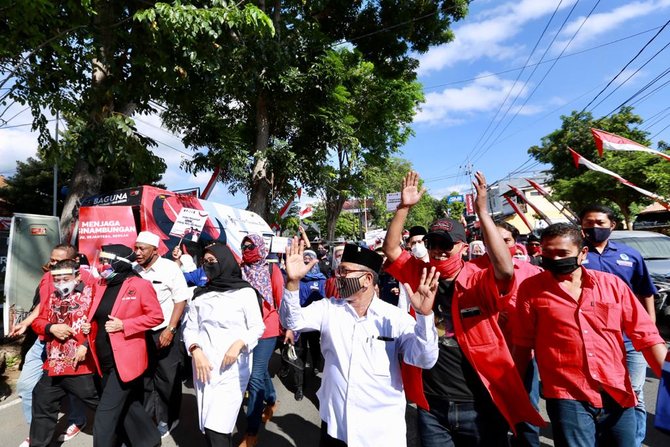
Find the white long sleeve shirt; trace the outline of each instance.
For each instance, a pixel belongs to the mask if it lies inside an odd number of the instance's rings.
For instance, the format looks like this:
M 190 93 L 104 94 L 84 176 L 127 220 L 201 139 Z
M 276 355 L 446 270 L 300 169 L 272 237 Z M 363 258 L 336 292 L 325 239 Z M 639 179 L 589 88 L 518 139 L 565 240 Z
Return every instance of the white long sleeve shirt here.
M 321 348 L 325 361 L 322 384 L 317 394 L 320 404 L 320 418 L 328 424 L 328 434 L 347 443 L 350 447 L 387 445 L 406 446 L 405 397 L 400 370 L 399 355 L 407 363 L 426 369 L 434 366 L 438 357 L 438 338 L 433 315 L 419 316 L 416 321 L 404 311 L 383 301 L 375 296 L 372 301 L 365 316 L 359 317 L 346 300 L 328 299 L 319 300 L 304 308 L 300 307 L 298 291 L 285 290 L 280 309 L 280 317 L 284 327 L 296 331 L 321 330 Z

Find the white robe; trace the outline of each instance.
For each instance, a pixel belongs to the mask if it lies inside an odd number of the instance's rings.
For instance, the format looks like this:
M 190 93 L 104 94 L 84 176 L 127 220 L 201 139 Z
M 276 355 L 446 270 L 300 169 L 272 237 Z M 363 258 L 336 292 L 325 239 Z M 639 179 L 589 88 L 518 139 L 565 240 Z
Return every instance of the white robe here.
M 255 290 L 249 288 L 232 291 L 207 293 L 196 298 L 188 305 L 183 336 L 186 347 L 196 344 L 200 346 L 213 368 L 208 384 L 198 381 L 194 364 L 194 383 L 198 405 L 199 425 L 202 432 L 206 428 L 221 433 L 232 433 L 250 376 L 252 361 L 252 351 L 265 329 Z M 235 341 L 242 339 L 245 344 L 236 363 L 224 368 L 222 364 L 225 353 Z

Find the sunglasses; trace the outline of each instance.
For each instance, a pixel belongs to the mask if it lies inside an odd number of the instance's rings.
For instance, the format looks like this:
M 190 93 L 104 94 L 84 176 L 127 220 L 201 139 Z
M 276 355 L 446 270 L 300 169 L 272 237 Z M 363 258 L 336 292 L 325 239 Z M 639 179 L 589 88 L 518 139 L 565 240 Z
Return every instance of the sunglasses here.
M 257 246 L 254 244 L 244 244 L 246 245 L 242 245 L 242 250 L 254 250 Z
M 437 249 L 442 250 L 449 251 L 454 248 L 454 243 L 438 237 L 436 238 L 424 238 L 425 245 L 427 249 Z

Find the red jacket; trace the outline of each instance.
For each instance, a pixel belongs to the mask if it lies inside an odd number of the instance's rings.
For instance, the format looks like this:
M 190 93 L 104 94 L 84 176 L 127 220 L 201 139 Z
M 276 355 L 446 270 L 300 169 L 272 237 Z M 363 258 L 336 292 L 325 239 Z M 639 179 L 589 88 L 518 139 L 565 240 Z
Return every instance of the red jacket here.
M 162 323 L 164 318 L 155 290 L 150 282 L 133 275 L 124 281 L 112 309 L 111 315 L 123 321 L 123 331 L 110 333 L 109 336 L 115 363 L 119 376 L 123 382 L 128 382 L 140 376 L 146 369 L 148 365 L 148 359 L 145 332 Z M 89 320 L 92 326 L 89 338 L 89 343 L 99 374 L 101 372 L 95 346 L 96 337 L 99 330 L 105 331 L 104 327 L 99 328 L 93 318 L 107 286 L 101 282 L 94 290 L 94 296 L 89 315 Z
M 469 262 L 464 265 L 456 280 L 452 304 L 452 315 L 460 317 L 462 308 L 479 307 L 481 314 L 475 317 L 453 319 L 455 335 L 465 356 L 489 392 L 494 403 L 514 431 L 515 424 L 525 421 L 538 426 L 546 425 L 541 415 L 533 408 L 513 360 L 497 321 L 499 312 L 504 309 L 517 290 L 517 282 L 515 278 L 512 290 L 505 295 L 500 295 L 492 269 L 482 269 Z M 412 288 L 416 289 L 425 264 L 404 251 L 399 258 L 386 267 L 386 271 L 402 282 L 409 283 Z M 421 369 L 402 363 L 402 375 L 407 399 L 414 402 L 421 408 L 428 409 L 428 403 L 423 391 L 423 383 Z

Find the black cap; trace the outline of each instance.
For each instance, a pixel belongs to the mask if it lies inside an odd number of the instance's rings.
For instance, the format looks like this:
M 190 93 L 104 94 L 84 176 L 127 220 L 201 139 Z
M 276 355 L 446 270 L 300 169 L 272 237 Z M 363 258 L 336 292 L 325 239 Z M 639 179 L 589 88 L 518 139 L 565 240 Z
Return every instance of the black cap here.
M 342 255 L 341 262 L 348 262 L 362 265 L 369 268 L 375 272 L 379 272 L 383 262 L 383 257 L 369 249 L 353 244 L 346 244 Z
M 421 226 L 414 226 L 409 229 L 409 238 L 416 236 L 422 235 L 426 235 L 427 231 L 425 227 Z
M 457 220 L 447 218 L 437 219 L 431 226 L 426 236 L 427 239 L 435 237 L 441 237 L 453 243 L 460 242 L 466 242 L 467 240 L 464 226 Z
M 527 242 L 540 242 L 541 240 L 541 234 L 536 230 L 530 233 L 529 233 L 528 237 Z

